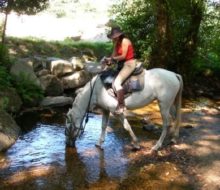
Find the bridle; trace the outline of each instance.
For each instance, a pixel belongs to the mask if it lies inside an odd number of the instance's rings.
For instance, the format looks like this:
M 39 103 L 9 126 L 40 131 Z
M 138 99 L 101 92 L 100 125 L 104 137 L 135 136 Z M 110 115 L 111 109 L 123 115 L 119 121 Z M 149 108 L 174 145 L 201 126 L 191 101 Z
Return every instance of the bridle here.
M 88 104 L 86 109 L 84 113 L 79 127 L 76 127 L 75 122 L 73 122 L 72 117 L 70 119 L 67 115 L 67 122 L 70 123 L 72 127 L 70 128 L 66 128 L 65 133 L 66 136 L 68 132 L 69 134 L 73 128 L 76 129 L 78 129 L 76 136 L 76 137 L 80 138 L 83 134 L 85 129 L 86 124 L 88 123 L 89 117 L 89 110 L 90 106 L 93 93 L 94 89 L 98 76 L 97 76 L 92 86 L 92 82 L 90 79 L 90 88 L 91 90 Z M 84 117 L 85 119 L 84 125 L 83 126 Z

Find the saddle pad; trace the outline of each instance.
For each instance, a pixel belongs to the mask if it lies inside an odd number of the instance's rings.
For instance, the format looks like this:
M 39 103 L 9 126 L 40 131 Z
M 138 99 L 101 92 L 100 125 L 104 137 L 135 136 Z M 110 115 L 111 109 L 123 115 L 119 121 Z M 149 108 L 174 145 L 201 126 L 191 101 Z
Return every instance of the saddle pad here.
M 143 90 L 144 86 L 144 72 L 145 74 L 144 70 L 138 75 L 133 76 L 135 75 L 133 75 L 126 80 L 123 85 L 123 90 L 124 88 L 125 93 L 129 93 L 137 91 L 139 91 Z
M 123 88 L 126 94 L 127 93 L 131 93 L 135 91 L 141 91 L 144 87 L 144 69 L 139 75 L 131 76 L 123 83 Z M 100 78 L 104 85 L 106 89 L 112 88 L 112 84 L 114 80 L 118 73 L 117 71 L 111 70 L 107 70 L 109 71 L 104 71 L 100 76 Z

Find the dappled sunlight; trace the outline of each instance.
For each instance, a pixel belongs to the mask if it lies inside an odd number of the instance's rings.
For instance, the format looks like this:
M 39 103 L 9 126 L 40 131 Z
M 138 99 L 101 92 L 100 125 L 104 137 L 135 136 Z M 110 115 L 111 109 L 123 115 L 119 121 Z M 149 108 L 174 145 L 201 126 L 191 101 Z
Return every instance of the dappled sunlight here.
M 129 110 L 126 112 L 132 112 L 128 114 L 128 116 L 130 115 L 131 117 L 135 117 L 139 119 L 143 119 L 144 123 L 146 120 L 146 122 L 150 121 L 149 122 L 159 125 L 163 125 L 162 124 L 161 116 L 159 108 L 157 101 L 153 101 L 152 103 L 144 107 L 139 109 Z
M 39 167 L 35 167 L 23 170 L 24 171 L 19 171 L 10 176 L 4 180 L 5 185 L 6 184 L 15 185 L 21 183 L 23 183 L 27 181 L 33 180 L 35 178 L 44 177 L 52 174 L 56 170 L 54 166 L 37 166 Z
M 24 189 L 33 185 L 33 188 L 43 188 L 53 189 L 57 187 L 69 187 L 85 189 L 136 189 L 140 188 L 145 189 L 162 189 L 166 190 L 173 189 L 184 190 L 193 189 L 193 181 L 200 179 L 205 183 L 218 183 L 219 175 L 219 160 L 215 159 L 219 157 L 220 147 L 219 140 L 220 136 L 216 132 L 219 118 L 210 114 L 202 115 L 201 109 L 190 108 L 185 103 L 182 111 L 183 121 L 180 131 L 180 136 L 175 145 L 169 143 L 169 137 L 160 150 L 156 152 L 151 152 L 151 148 L 154 146 L 160 135 L 162 126 L 160 124 L 161 120 L 158 107 L 156 101 L 148 106 L 141 109 L 128 111 L 127 115 L 132 128 L 138 139 L 141 149 L 138 151 L 133 150 L 130 136 L 115 117 L 111 114 L 106 133 L 106 138 L 101 150 L 95 146 L 101 132 L 101 115 L 96 115 L 91 113 L 83 135 L 76 142 L 76 148 L 65 148 L 65 141 L 64 130 L 62 124 L 64 122 L 62 114 L 57 114 L 53 117 L 54 113 L 47 111 L 42 118 L 44 122 L 55 123 L 49 120 L 52 120 L 61 123 L 61 126 L 57 125 L 46 125 L 38 122 L 36 128 L 21 137 L 13 147 L 9 149 L 5 157 L 0 155 L 0 179 L 4 181 L 4 186 L 7 190 L 18 186 Z M 160 126 L 148 130 L 143 127 L 149 124 Z
M 0 170 L 3 170 L 8 168 L 10 164 L 10 163 L 7 159 L 0 155 Z
M 181 144 L 177 144 L 173 146 L 175 148 L 173 149 L 180 150 L 190 150 L 191 148 L 191 146 L 189 144 L 185 143 L 179 143 Z
M 130 110 L 133 112 L 138 115 L 144 115 L 149 112 L 155 112 L 153 113 L 158 112 L 159 112 L 159 108 L 156 100 L 154 101 L 150 104 L 149 105 L 144 107 L 145 108 Z
M 195 142 L 193 146 L 197 149 L 197 153 L 194 154 L 199 154 L 199 156 L 207 156 L 211 154 L 218 154 L 220 150 L 219 146 L 220 146 L 219 138 L 220 136 L 214 136 L 214 139 L 210 137 L 211 138 L 206 139 L 202 139 L 198 141 Z

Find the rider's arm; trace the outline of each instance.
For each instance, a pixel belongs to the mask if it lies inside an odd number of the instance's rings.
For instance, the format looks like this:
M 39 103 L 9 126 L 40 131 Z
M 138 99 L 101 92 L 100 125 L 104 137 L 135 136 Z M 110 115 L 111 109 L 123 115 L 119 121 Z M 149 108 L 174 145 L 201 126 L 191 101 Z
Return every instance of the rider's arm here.
M 131 43 L 130 40 L 129 40 L 125 38 L 122 40 L 122 54 L 120 55 L 112 56 L 113 59 L 117 61 L 125 60 L 128 50 L 128 47 L 130 44 Z
M 110 65 L 116 61 L 116 60 L 113 59 L 113 57 L 117 56 L 117 52 L 116 43 L 113 43 L 113 51 L 110 57 L 105 58 L 106 62 L 107 60 L 107 65 Z

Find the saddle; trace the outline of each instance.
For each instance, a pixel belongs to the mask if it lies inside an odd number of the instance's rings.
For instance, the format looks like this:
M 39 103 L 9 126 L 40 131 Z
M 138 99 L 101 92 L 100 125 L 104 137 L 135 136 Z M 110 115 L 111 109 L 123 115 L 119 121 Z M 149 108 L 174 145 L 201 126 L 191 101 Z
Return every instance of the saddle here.
M 130 76 L 126 79 L 122 85 L 123 89 L 124 89 L 124 93 L 128 95 L 133 92 L 140 91 L 144 88 L 144 73 L 143 64 L 140 62 L 139 62 L 136 67 L 135 69 Z M 119 70 L 118 70 L 111 69 L 103 71 L 100 75 L 100 78 L 104 86 L 107 90 L 111 89 L 115 90 L 112 87 L 112 85 L 115 79 L 119 72 Z

